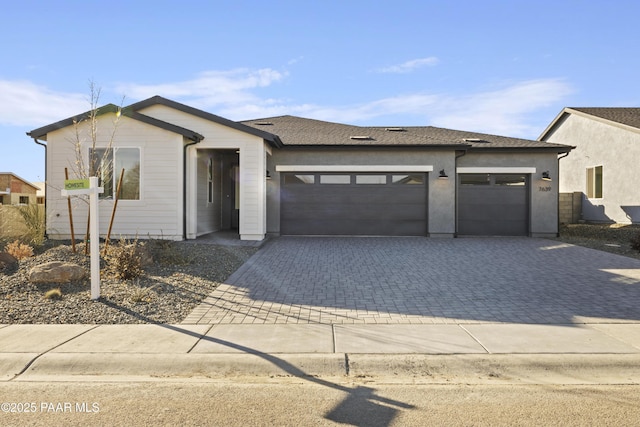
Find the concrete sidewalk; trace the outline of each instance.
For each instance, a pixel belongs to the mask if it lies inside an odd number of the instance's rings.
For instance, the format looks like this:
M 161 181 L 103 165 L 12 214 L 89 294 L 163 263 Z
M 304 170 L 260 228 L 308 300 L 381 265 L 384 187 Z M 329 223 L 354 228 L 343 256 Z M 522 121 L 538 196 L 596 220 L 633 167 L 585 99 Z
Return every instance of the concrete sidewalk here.
M 184 378 L 223 378 L 242 376 L 345 377 L 409 375 L 418 381 L 438 382 L 454 376 L 467 382 L 488 381 L 549 381 L 549 375 L 587 383 L 596 382 L 640 384 L 640 323 L 606 324 L 529 324 L 487 323 L 483 324 L 389 325 L 292 324 L 151 325 L 0 325 L 0 381 L 46 381 Z

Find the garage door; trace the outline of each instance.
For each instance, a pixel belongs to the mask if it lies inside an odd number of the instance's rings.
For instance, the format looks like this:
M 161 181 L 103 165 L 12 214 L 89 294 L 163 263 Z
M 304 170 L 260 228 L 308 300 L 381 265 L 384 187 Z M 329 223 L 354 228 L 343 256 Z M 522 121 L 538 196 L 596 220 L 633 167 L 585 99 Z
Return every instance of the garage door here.
M 425 173 L 302 173 L 281 173 L 281 233 L 288 235 L 364 235 L 425 236 L 427 229 L 427 181 Z
M 523 236 L 528 235 L 529 229 L 529 215 L 528 176 L 524 174 L 458 174 L 458 235 L 482 235 Z

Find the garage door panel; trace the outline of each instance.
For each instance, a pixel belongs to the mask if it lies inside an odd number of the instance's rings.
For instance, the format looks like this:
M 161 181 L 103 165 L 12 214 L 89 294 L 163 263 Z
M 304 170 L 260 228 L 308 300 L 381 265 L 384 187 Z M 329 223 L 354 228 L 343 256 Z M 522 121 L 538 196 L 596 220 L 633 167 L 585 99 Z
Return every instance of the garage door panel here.
M 461 207 L 460 212 L 458 216 L 460 220 L 477 220 L 481 221 L 486 220 L 498 220 L 505 221 L 514 218 L 519 218 L 519 220 L 523 220 L 526 218 L 527 212 L 526 206 L 513 204 L 514 205 L 506 205 L 508 204 L 498 205 L 468 204 L 463 204 Z
M 287 222 L 287 234 L 324 235 L 384 235 L 405 236 L 426 235 L 426 223 L 422 220 L 410 220 L 388 223 L 390 222 L 377 219 L 371 220 L 355 219 L 343 219 L 339 221 L 325 219 L 323 220 L 304 220 L 292 219 Z M 358 231 L 359 230 L 368 230 L 368 232 Z
M 526 235 L 528 227 L 523 221 L 503 221 L 489 220 L 485 221 L 479 220 L 467 221 L 459 221 L 459 228 L 458 232 L 463 235 L 476 235 L 479 228 L 482 230 L 482 235 L 511 236 L 519 236 Z
M 425 178 L 422 184 L 401 185 L 392 183 L 392 179 L 386 179 L 386 184 L 354 184 L 357 180 L 351 175 L 351 184 L 320 184 L 321 180 L 316 177 L 315 184 L 287 184 L 284 178 L 281 193 L 281 234 L 344 235 L 426 235 L 427 197 Z
M 417 220 L 424 221 L 425 212 L 421 206 L 401 204 L 391 206 L 387 204 L 369 205 L 369 209 L 364 210 L 360 207 L 356 205 L 348 206 L 331 206 L 319 205 L 298 205 L 294 207 L 286 207 L 281 210 L 281 216 L 283 220 L 294 219 L 310 219 L 326 217 L 327 219 L 338 220 L 344 219 L 363 220 L 375 220 L 375 219 L 387 221 L 399 220 Z
M 508 236 L 527 235 L 529 230 L 529 209 L 528 194 L 529 190 L 528 179 L 524 178 L 521 185 L 498 185 L 494 176 L 489 175 L 482 185 L 459 185 L 458 196 L 458 234 L 465 235 L 503 235 Z M 460 181 L 471 182 L 461 175 Z M 518 179 L 523 177 L 514 176 Z M 504 178 L 505 174 L 499 177 Z
M 311 191 L 307 190 L 283 191 L 281 198 L 288 204 L 308 203 L 331 204 L 384 204 L 397 203 L 412 204 L 421 203 L 420 199 L 425 199 L 424 187 L 420 189 L 414 189 L 399 191 L 392 189 L 378 189 L 372 190 L 368 188 L 359 189 L 358 187 L 352 188 L 335 188 L 338 186 L 325 186 L 330 188 L 314 189 Z

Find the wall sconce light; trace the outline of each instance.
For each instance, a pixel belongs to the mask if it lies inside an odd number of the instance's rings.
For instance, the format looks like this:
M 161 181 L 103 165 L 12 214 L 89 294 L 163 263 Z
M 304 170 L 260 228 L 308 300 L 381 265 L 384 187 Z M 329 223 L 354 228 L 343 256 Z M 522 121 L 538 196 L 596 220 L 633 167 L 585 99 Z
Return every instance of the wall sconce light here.
M 439 173 L 438 179 L 445 180 L 449 179 L 448 178 L 448 175 L 446 173 L 444 169 L 441 169 Z
M 270 171 L 268 169 L 266 172 L 266 179 L 269 180 L 271 179 Z
M 551 177 L 550 176 L 549 171 L 546 171 L 542 172 L 542 180 L 545 181 L 552 181 Z

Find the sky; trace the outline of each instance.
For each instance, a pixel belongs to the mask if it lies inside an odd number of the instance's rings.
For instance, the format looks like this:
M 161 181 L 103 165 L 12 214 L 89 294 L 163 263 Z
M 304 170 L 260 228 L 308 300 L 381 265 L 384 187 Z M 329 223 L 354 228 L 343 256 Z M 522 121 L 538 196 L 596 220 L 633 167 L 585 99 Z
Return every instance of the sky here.
M 90 83 L 100 89 L 99 105 L 110 103 L 127 105 L 157 94 L 232 120 L 243 120 L 290 115 L 364 126 L 433 126 L 531 139 L 536 139 L 564 107 L 640 107 L 639 2 L 633 0 L 445 0 L 273 0 L 265 1 L 67 0 L 0 0 L 0 172 L 12 172 L 31 182 L 44 181 L 44 148 L 27 136 L 27 132 L 89 110 Z

